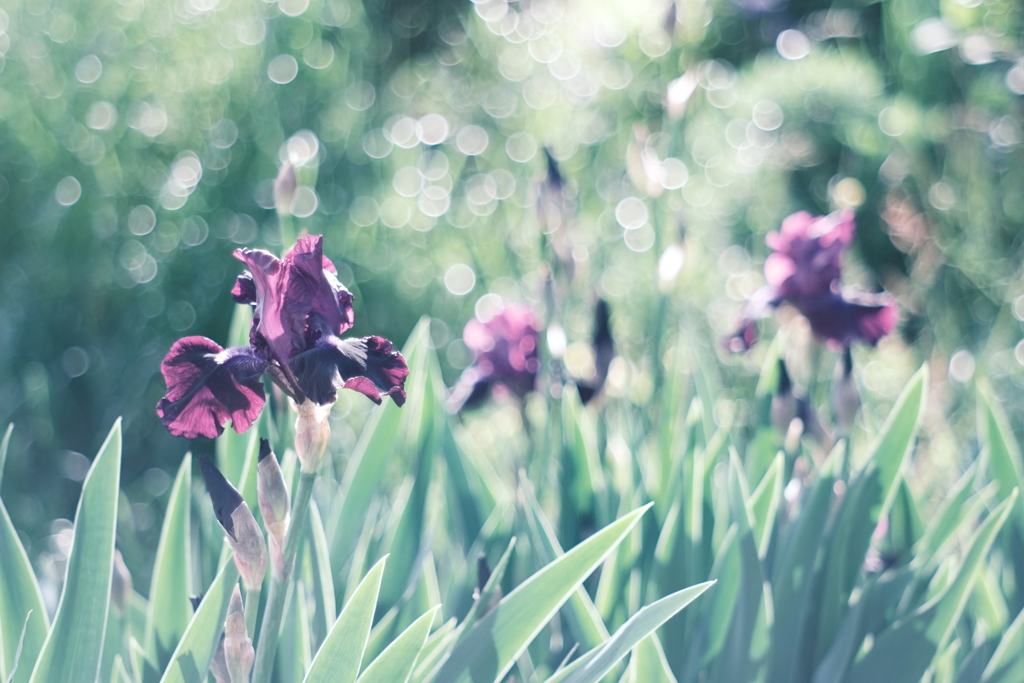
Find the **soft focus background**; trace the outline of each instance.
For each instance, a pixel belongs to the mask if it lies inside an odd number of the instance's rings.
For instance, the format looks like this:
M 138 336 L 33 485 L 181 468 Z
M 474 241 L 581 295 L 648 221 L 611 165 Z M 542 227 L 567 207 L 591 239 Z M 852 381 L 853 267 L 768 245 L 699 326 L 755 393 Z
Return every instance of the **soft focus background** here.
M 730 355 L 719 342 L 732 331 L 743 301 L 763 284 L 764 236 L 795 210 L 856 209 L 858 234 L 843 280 L 896 294 L 902 311 L 898 333 L 853 353 L 866 404 L 864 424 L 877 426 L 911 373 L 924 362 L 932 369 L 931 395 L 912 480 L 919 492 L 946 488 L 976 455 L 974 386 L 987 381 L 1020 434 L 1024 415 L 1024 284 L 1020 273 L 1024 200 L 1022 9 L 1014 0 L 889 0 L 881 3 L 750 0 L 609 1 L 241 0 L 5 0 L 0 21 L 0 424 L 16 423 L 2 495 L 33 556 L 58 555 L 88 464 L 116 416 L 124 415 L 125 458 L 122 550 L 142 587 L 171 477 L 184 451 L 212 453 L 212 443 L 171 438 L 153 410 L 165 389 L 158 365 L 175 338 L 197 334 L 225 343 L 234 306 L 228 291 L 241 266 L 231 255 L 239 245 L 281 250 L 272 182 L 286 160 L 299 168 L 295 227 L 325 236 L 325 250 L 356 297 L 356 335 L 381 334 L 401 345 L 424 314 L 448 384 L 472 361 L 461 335 L 464 323 L 506 301 L 534 305 L 570 375 L 593 375 L 592 308 L 598 297 L 608 300 L 617 352 L 605 388 L 607 402 L 655 412 L 667 362 L 718 358 L 711 370 L 723 388 L 713 406 L 715 421 L 750 424 L 757 373 L 775 327 L 787 328 L 786 358 L 800 388 L 831 375 L 835 355 L 816 347 L 802 318 L 791 316 L 762 325 L 763 342 L 748 354 Z M 463 420 L 484 453 L 512 458 L 523 447 L 523 416 L 517 404 L 497 402 Z M 372 404 L 353 394 L 335 408 L 335 451 L 350 449 Z M 647 420 L 621 427 L 641 447 Z

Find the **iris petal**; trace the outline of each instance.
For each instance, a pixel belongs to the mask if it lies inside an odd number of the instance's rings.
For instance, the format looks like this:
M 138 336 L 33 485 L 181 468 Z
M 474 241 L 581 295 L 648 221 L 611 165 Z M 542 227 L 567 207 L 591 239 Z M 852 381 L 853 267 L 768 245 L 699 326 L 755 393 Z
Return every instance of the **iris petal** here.
M 295 356 L 311 348 L 320 337 L 341 335 L 353 325 L 352 294 L 337 280 L 333 264 L 322 255 L 322 236 L 308 236 L 298 240 L 297 244 L 280 260 L 264 250 L 238 249 L 234 255 L 249 267 L 255 295 L 254 329 L 265 341 L 274 359 L 284 367 Z M 236 283 L 236 301 L 247 296 L 249 290 L 243 274 Z
M 316 403 L 325 404 L 335 401 L 337 388 L 346 388 L 361 392 L 379 405 L 384 395 L 390 395 L 396 405 L 403 406 L 406 396 L 404 384 L 408 372 L 407 364 L 401 354 L 394 350 L 390 341 L 374 336 L 364 338 L 342 340 L 332 336 L 321 338 L 312 349 L 297 356 L 291 361 L 291 367 L 305 395 Z
M 768 284 L 783 298 L 791 300 L 827 294 L 833 282 L 840 278 L 842 253 L 851 244 L 855 229 L 852 211 L 845 210 L 829 215 L 816 217 L 806 212 L 795 213 L 785 219 L 779 232 L 771 232 L 766 237 L 766 243 L 774 251 L 765 262 L 765 274 Z
M 804 298 L 794 304 L 809 321 L 812 329 L 819 336 L 846 345 L 860 339 L 873 346 L 883 337 L 894 329 L 898 320 L 898 307 L 893 298 L 888 294 L 844 293 L 831 292 L 825 295 Z
M 267 362 L 259 358 L 248 347 L 233 347 L 226 350 L 205 337 L 185 337 L 173 345 L 161 365 L 161 370 L 168 388 L 167 395 L 157 404 L 157 412 L 164 424 L 172 434 L 192 439 L 201 436 L 213 438 L 223 433 L 223 424 L 230 419 L 236 432 L 241 433 L 248 430 L 261 411 L 265 400 L 261 376 L 267 368 Z
M 255 283 L 252 274 L 248 271 L 244 271 L 239 275 L 231 292 L 235 302 L 241 304 L 247 304 L 255 306 L 257 302 L 257 292 Z

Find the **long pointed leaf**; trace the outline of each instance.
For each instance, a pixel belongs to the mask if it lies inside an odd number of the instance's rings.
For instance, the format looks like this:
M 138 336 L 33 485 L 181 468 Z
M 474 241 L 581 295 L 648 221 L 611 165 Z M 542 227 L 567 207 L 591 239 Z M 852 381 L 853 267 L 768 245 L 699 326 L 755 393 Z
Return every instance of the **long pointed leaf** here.
M 417 658 L 426 641 L 431 626 L 439 611 L 439 607 L 434 607 L 415 621 L 390 644 L 365 670 L 358 678 L 358 683 L 405 683 L 410 677 Z
M 1022 610 L 1007 630 L 985 668 L 981 678 L 982 683 L 1015 683 L 1024 680 L 1024 610 Z
M 9 448 L 10 441 L 13 430 L 13 423 L 11 423 L 6 430 L 3 437 L 0 441 L 0 483 L 2 483 L 6 460 Z
M 314 659 L 305 678 L 305 683 L 353 683 L 357 678 L 372 624 L 385 564 L 385 558 L 377 562 L 360 584 L 350 600 L 345 606 Z
M 18 633 L 10 625 L 25 622 L 26 616 L 30 613 L 18 669 L 11 683 L 23 683 L 28 680 L 49 631 L 49 625 L 40 589 L 28 558 L 4 505 L 0 500 L 0 601 L 0 636 L 3 640 L 0 650 L 4 660 L 0 665 L 0 676 L 5 680 L 11 677 L 14 666 L 13 656 L 17 649 L 19 640 Z
M 458 645 L 433 679 L 435 683 L 492 682 L 503 678 L 536 635 L 575 590 L 619 544 L 633 528 L 650 504 L 623 516 L 532 576 L 508 595 L 480 621 L 470 634 Z
M 962 613 L 976 578 L 978 569 L 1016 502 L 1017 494 L 1013 492 L 985 521 L 977 532 L 959 571 L 946 591 L 932 603 L 921 608 L 907 619 L 878 635 L 871 651 L 855 663 L 845 680 L 851 683 L 869 683 L 882 680 L 918 680 L 925 672 L 937 654 L 944 649 Z
M 208 668 L 219 644 L 231 596 L 239 577 L 237 566 L 234 561 L 228 561 L 221 567 L 217 576 L 205 594 L 201 603 L 171 657 L 170 662 L 159 683 L 205 683 Z
M 56 683 L 94 680 L 98 674 L 109 607 L 119 493 L 119 481 L 121 457 L 121 422 L 117 419 L 85 479 L 75 518 L 75 533 L 64 587 L 51 630 L 37 660 L 31 679 L 32 683 Z
M 173 652 L 189 624 L 192 614 L 189 596 L 192 591 L 190 546 L 191 542 L 191 455 L 186 454 L 172 486 L 157 551 L 150 590 L 144 641 L 148 657 L 160 672 L 164 670 Z
M 816 633 L 815 662 L 821 661 L 838 629 L 877 523 L 895 498 L 900 468 L 912 448 L 927 398 L 927 364 L 911 378 L 898 398 L 864 467 L 847 489 L 833 529 L 826 564 Z
M 584 659 L 579 660 L 549 679 L 547 683 L 589 683 L 597 681 L 633 648 L 645 638 L 698 597 L 715 583 L 711 581 L 696 585 L 670 595 L 642 608 L 627 621 L 607 642 Z

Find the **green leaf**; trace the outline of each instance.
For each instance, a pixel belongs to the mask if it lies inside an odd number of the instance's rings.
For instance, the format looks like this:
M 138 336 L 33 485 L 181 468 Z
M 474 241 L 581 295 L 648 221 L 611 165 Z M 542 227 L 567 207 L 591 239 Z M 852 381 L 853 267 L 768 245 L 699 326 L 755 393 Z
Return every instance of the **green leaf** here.
M 343 567 L 351 554 L 356 543 L 370 504 L 400 434 L 404 434 L 402 409 L 387 400 L 372 412 L 349 460 L 335 505 L 328 516 L 326 532 L 331 544 L 331 562 L 334 567 Z M 429 319 L 425 318 L 419 322 L 402 351 L 410 371 L 406 384 L 410 395 L 415 391 L 418 379 L 424 375 L 424 357 L 429 336 Z
M 172 486 L 157 550 L 149 596 L 144 641 L 148 657 L 159 672 L 165 669 L 192 616 L 192 607 L 189 599 L 192 589 L 190 546 L 191 548 L 191 454 L 186 454 Z
M 228 561 L 220 569 L 216 577 L 204 595 L 203 599 L 171 657 L 170 662 L 159 683 L 204 683 L 210 663 L 219 645 L 231 596 L 239 577 L 237 567 L 234 561 Z
M 733 516 L 737 521 L 737 539 L 740 571 L 738 593 L 727 636 L 721 652 L 714 663 L 708 680 L 725 682 L 758 680 L 759 674 L 767 665 L 772 609 L 770 586 L 765 580 L 746 503 L 749 498 L 744 480 L 742 467 L 734 453 L 730 465 L 730 500 Z
M 503 579 L 511 558 L 513 550 L 518 539 L 513 536 L 504 552 L 494 567 L 478 598 L 473 604 L 463 621 L 458 627 L 455 637 L 458 642 L 468 634 L 480 615 L 480 611 L 490 604 Z
M 30 562 L 4 505 L 0 500 L 0 565 L 3 569 L 0 573 L 0 636 L 3 642 L 0 650 L 0 676 L 6 682 L 14 668 L 14 654 L 19 646 L 18 632 L 7 625 L 27 622 L 24 642 L 20 644 L 22 651 L 17 671 L 11 683 L 23 683 L 28 680 L 49 631 L 49 623 L 39 587 Z
M 358 678 L 358 683 L 405 683 L 410 677 L 417 658 L 426 641 L 432 624 L 440 610 L 439 606 L 433 608 L 415 621 L 390 644 L 365 670 Z
M 632 649 L 713 585 L 712 581 L 699 584 L 676 592 L 638 610 L 605 644 L 589 653 L 550 678 L 546 683 L 590 683 L 598 680 Z
M 434 460 L 440 441 L 442 424 L 445 418 L 443 407 L 443 387 L 435 351 L 429 348 L 422 351 L 420 367 L 414 382 L 407 384 L 409 393 L 405 416 L 405 433 L 408 440 L 407 451 L 412 459 L 408 466 L 413 484 L 399 520 L 386 544 L 379 550 L 390 554 L 382 582 L 379 599 L 383 609 L 395 606 L 411 587 L 418 571 L 424 550 L 422 546 L 427 515 L 427 502 L 434 472 Z
M 989 448 L 989 463 L 993 477 L 998 485 L 1000 498 L 1005 500 L 1015 488 L 1024 487 L 1024 466 L 1020 449 L 1006 415 L 999 403 L 995 401 L 984 391 L 980 390 L 978 396 L 978 428 Z M 1024 529 L 1024 508 L 1017 512 L 1016 520 L 1021 529 Z
M 933 515 L 925 531 L 917 555 L 930 563 L 946 540 L 959 525 L 963 518 L 962 510 L 973 493 L 973 487 L 978 471 L 978 465 L 976 461 L 967 470 L 946 496 L 937 513 Z
M 775 611 L 767 681 L 771 683 L 789 683 L 795 680 L 807 680 L 810 674 L 811 663 L 805 653 L 808 639 L 814 640 L 811 630 L 815 614 L 812 602 L 815 567 L 819 554 L 833 493 L 834 477 L 829 473 L 823 473 L 805 501 L 788 537 L 781 545 L 772 580 Z
M 21 659 L 26 635 L 28 631 L 32 612 L 30 611 L 26 616 L 19 638 L 17 648 L 11 658 L 11 670 L 9 676 L 5 676 L 7 683 L 12 683 L 16 674 Z
M 847 489 L 831 533 L 824 571 L 824 581 L 820 596 L 820 609 L 816 632 L 815 662 L 820 661 L 830 646 L 844 613 L 878 521 L 887 511 L 895 497 L 900 469 L 913 445 L 927 396 L 927 368 L 925 364 L 911 379 L 898 398 L 863 468 Z
M 316 643 L 322 643 L 331 627 L 335 622 L 337 614 L 333 575 L 330 563 L 329 548 L 319 511 L 315 501 L 311 501 L 309 522 L 311 529 L 309 552 L 312 563 L 312 585 L 316 611 L 316 621 L 312 629 Z
M 596 502 L 604 499 L 606 486 L 594 428 L 575 391 L 565 391 L 561 399 L 564 447 L 568 456 L 572 459 L 574 497 L 577 510 L 591 510 Z
M 238 434 L 229 425 L 222 435 L 215 440 L 215 455 L 217 467 L 224 475 L 230 481 L 237 487 L 240 481 L 247 448 L 250 437 L 249 433 Z M 233 311 L 228 338 L 228 346 L 248 346 L 253 310 L 250 305 L 236 305 Z
M 288 584 L 289 595 L 286 599 L 287 609 L 282 625 L 281 633 L 276 645 L 275 666 L 281 678 L 287 681 L 298 681 L 303 679 L 311 664 L 312 648 L 306 587 L 301 579 Z
M 428 637 L 416 660 L 411 678 L 412 683 L 418 683 L 429 677 L 438 664 L 449 651 L 454 644 L 457 634 L 457 620 L 453 617 L 443 624 L 432 634 Z
M 533 639 L 576 589 L 618 545 L 633 528 L 650 504 L 624 516 L 593 535 L 563 556 L 533 575 L 508 595 L 480 621 L 462 642 L 457 645 L 434 678 L 435 683 L 492 682 L 503 678 Z
M 754 521 L 754 526 L 753 530 L 758 549 L 758 553 L 761 560 L 765 558 L 772 535 L 777 513 L 782 496 L 785 459 L 784 453 L 780 451 L 756 488 L 751 494 L 747 501 L 747 507 L 748 513 Z
M 878 635 L 871 650 L 853 665 L 847 678 L 848 683 L 871 683 L 882 680 L 905 681 L 917 680 L 924 674 L 938 653 L 944 650 L 965 607 L 981 565 L 998 533 L 1015 505 L 1018 493 L 1014 493 L 992 512 L 978 530 L 958 572 L 949 587 L 932 602 L 923 606 L 912 615 Z
M 596 606 L 584 588 L 580 585 L 572 595 L 566 605 L 575 636 L 585 652 L 608 640 L 609 632 Z M 534 547 L 544 565 L 562 556 L 564 552 L 553 527 L 541 508 L 529 483 L 525 482 L 522 489 L 527 505 L 527 522 L 530 529 Z
M 984 670 L 981 679 L 982 683 L 1018 683 L 1024 679 L 1024 610 L 1022 610 L 1014 620 L 1003 636 L 1000 642 Z
M 642 640 L 634 649 L 631 657 L 630 664 L 632 679 L 636 683 L 678 683 L 669 665 L 660 641 L 656 633 L 652 633 L 648 637 Z
M 64 587 L 51 629 L 43 646 L 30 679 L 31 683 L 59 683 L 65 681 L 93 681 L 98 674 L 109 607 L 116 527 L 121 456 L 121 424 L 118 418 L 104 442 L 85 479 L 75 518 L 75 532 Z
M 8 425 L 8 426 L 3 437 L 0 441 L 0 483 L 2 483 L 6 460 L 9 448 L 10 441 L 13 430 L 13 423 Z
M 382 558 L 367 574 L 338 618 L 320 649 L 316 654 L 304 680 L 308 683 L 353 683 L 357 678 L 372 624 L 386 559 Z

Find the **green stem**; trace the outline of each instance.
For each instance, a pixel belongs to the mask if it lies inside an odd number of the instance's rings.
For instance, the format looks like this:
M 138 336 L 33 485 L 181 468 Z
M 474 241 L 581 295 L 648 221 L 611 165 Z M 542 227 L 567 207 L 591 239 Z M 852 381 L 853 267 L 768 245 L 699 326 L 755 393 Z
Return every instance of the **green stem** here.
M 296 244 L 296 240 L 293 217 L 289 212 L 278 212 L 282 243 L 282 252 L 285 252 Z
M 252 679 L 252 683 L 270 683 L 281 625 L 285 600 L 295 558 L 302 534 L 306 527 L 309 510 L 309 506 L 316 474 L 302 472 L 291 510 L 283 551 L 285 571 L 282 577 L 272 575 L 267 602 L 260 631 Z
M 261 591 L 259 587 L 252 590 L 246 589 L 245 602 L 245 613 L 246 629 L 247 635 L 251 638 L 255 637 L 255 629 Z

